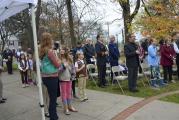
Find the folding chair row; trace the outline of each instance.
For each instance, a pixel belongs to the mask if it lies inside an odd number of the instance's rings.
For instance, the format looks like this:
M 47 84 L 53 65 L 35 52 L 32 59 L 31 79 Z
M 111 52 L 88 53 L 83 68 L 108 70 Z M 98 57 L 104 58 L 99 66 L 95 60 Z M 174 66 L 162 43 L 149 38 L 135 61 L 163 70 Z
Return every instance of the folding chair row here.
M 88 64 L 87 67 L 87 71 L 90 78 L 91 78 L 97 88 L 97 84 L 95 78 L 98 78 L 98 74 L 96 65 L 92 64 Z
M 120 88 L 123 94 L 124 94 L 124 91 L 121 85 L 121 81 L 127 80 L 128 76 L 124 75 L 121 74 L 122 71 L 121 71 L 119 66 L 114 66 L 113 65 L 112 70 L 113 75 L 112 86 L 115 79 L 116 80 L 118 85 L 119 85 Z

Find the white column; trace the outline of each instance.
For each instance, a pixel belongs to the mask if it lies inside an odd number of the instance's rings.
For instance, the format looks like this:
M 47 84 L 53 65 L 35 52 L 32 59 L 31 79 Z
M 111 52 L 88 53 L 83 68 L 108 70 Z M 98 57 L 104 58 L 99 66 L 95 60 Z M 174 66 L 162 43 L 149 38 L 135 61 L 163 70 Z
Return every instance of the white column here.
M 36 6 L 32 6 L 31 13 L 32 11 L 32 23 L 33 37 L 34 42 L 35 54 L 36 65 L 37 71 L 38 89 L 39 87 L 38 91 L 39 89 L 39 93 L 40 105 L 44 106 L 42 105 L 44 105 L 43 99 L 42 88 L 42 83 L 40 71 L 40 66 L 39 62 L 40 63 L 38 51 L 37 36 L 36 26 L 35 15 L 35 9 L 34 11 L 35 7 Z M 46 120 L 45 119 L 44 107 L 41 107 L 42 120 Z

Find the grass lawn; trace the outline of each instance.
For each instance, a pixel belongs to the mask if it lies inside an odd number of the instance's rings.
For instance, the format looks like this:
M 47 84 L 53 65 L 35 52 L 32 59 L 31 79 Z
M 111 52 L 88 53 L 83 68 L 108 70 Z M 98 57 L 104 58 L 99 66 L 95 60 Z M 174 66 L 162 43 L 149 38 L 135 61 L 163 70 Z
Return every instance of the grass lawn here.
M 171 83 L 168 85 L 164 87 L 160 88 L 160 90 L 157 90 L 150 88 L 146 81 L 146 87 L 143 86 L 141 81 L 139 78 L 138 82 L 138 86 L 139 92 L 137 93 L 132 93 L 128 91 L 128 89 L 127 80 L 123 81 L 122 82 L 121 84 L 125 93 L 125 95 L 137 97 L 147 98 L 153 96 L 164 93 L 174 91 L 179 90 L 179 84 L 178 80 L 177 83 Z M 95 86 L 93 82 L 90 80 L 88 80 L 87 88 L 90 89 L 100 91 L 112 93 L 117 94 L 122 94 L 121 90 L 117 84 L 112 86 L 112 85 L 107 86 L 109 87 L 104 88 L 100 88 Z M 160 100 L 164 100 L 170 102 L 174 102 L 179 103 L 179 93 L 178 95 L 170 96 L 167 97 Z
M 166 101 L 177 103 L 179 104 L 179 94 L 172 94 L 174 95 L 167 96 L 163 98 L 162 98 L 159 100 Z
M 12 64 L 13 70 L 17 70 L 18 69 L 18 65 L 14 63 Z M 5 63 L 4 66 L 4 71 L 7 71 L 7 67 Z

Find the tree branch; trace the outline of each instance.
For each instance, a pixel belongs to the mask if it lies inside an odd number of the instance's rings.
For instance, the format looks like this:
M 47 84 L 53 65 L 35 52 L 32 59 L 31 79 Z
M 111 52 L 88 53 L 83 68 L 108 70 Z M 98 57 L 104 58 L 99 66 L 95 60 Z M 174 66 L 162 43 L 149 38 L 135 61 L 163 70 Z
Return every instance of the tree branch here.
M 140 0 L 137 0 L 136 2 L 136 6 L 134 12 L 131 14 L 130 19 L 132 20 L 138 12 L 140 7 L 140 2 L 141 4 Z
M 145 4 L 144 0 L 141 0 L 143 4 L 144 8 L 144 9 L 148 16 L 149 15 L 151 18 L 151 15 L 147 8 L 146 4 Z

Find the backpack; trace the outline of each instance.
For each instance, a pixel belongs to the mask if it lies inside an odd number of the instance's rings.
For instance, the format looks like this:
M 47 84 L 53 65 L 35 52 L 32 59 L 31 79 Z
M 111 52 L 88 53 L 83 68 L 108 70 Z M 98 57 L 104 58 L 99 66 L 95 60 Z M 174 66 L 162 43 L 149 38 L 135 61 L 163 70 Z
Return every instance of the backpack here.
M 41 66 L 40 67 L 41 73 L 46 74 L 50 74 L 57 73 L 58 72 L 58 68 L 56 68 L 48 57 L 48 55 L 45 55 L 41 61 Z

